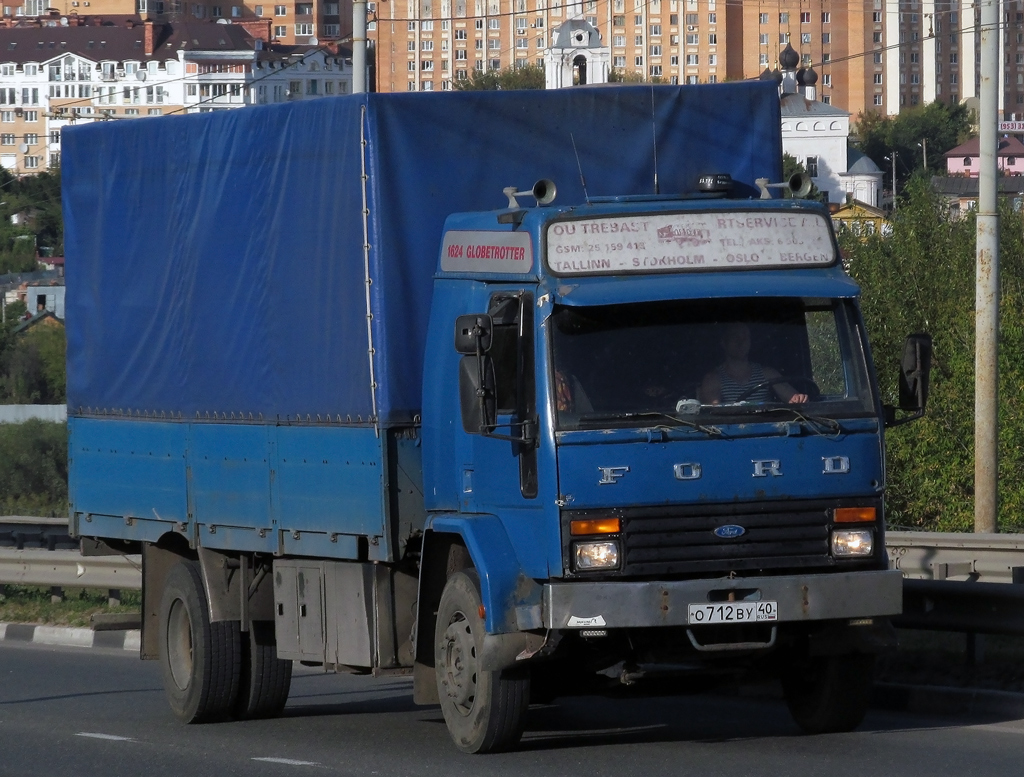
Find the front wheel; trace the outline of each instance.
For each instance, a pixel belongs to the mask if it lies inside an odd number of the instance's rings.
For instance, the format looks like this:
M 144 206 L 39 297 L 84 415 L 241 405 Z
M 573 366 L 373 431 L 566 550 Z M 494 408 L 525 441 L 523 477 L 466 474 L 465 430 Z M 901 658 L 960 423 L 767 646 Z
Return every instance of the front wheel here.
M 237 697 L 240 665 L 240 648 L 239 623 L 232 621 L 211 623 L 201 576 L 196 562 L 183 560 L 171 569 L 166 581 L 160 608 L 160 655 L 166 697 L 176 717 L 186 723 L 198 723 L 225 718 L 229 715 Z
M 854 654 L 837 656 L 808 657 L 789 666 L 783 673 L 782 681 L 785 698 L 793 719 L 805 733 L 812 734 L 847 732 L 857 728 L 865 717 L 870 699 L 875 659 L 873 655 Z
M 451 737 L 458 748 L 466 753 L 487 753 L 511 749 L 518 743 L 523 731 L 530 694 L 529 670 L 483 671 L 479 659 L 485 631 L 478 578 L 474 570 L 454 574 L 447 582 L 440 601 L 435 630 L 435 670 L 441 709 Z

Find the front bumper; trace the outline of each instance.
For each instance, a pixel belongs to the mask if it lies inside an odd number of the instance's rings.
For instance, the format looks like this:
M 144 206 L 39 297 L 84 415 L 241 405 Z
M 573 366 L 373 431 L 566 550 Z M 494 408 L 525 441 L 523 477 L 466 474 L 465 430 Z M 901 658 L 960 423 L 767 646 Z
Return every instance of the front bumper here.
M 557 582 L 544 585 L 543 625 L 549 629 L 624 628 L 687 626 L 688 605 L 725 601 L 732 591 L 736 601 L 774 601 L 778 603 L 778 622 L 799 622 L 898 615 L 902 610 L 902 574 L 898 569 L 825 574 L 644 582 Z

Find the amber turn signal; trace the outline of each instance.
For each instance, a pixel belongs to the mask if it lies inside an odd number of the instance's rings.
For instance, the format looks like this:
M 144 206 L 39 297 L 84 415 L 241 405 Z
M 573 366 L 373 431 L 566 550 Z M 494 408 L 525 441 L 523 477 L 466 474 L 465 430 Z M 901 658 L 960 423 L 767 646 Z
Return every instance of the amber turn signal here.
M 872 522 L 876 520 L 877 514 L 876 508 L 872 507 L 851 507 L 847 508 L 836 508 L 834 512 L 834 522 L 839 523 Z
M 602 519 L 582 520 L 574 520 L 570 522 L 570 530 L 572 536 L 618 533 L 621 529 L 621 522 L 619 518 L 600 518 Z

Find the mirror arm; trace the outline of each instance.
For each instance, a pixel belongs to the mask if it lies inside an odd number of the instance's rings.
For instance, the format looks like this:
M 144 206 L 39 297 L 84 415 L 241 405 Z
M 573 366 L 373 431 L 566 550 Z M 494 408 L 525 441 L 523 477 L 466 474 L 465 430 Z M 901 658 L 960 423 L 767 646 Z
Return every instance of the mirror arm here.
M 493 427 L 488 423 L 487 412 L 487 390 L 485 380 L 485 374 L 482 343 L 482 332 L 478 324 L 474 329 L 476 344 L 476 355 L 478 370 L 478 382 L 477 396 L 479 401 L 481 424 L 479 428 L 479 433 L 485 436 L 489 434 L 489 429 Z
M 534 421 L 524 421 L 507 424 L 510 427 L 518 427 L 522 428 L 522 434 L 518 436 L 502 434 L 489 431 L 480 430 L 481 435 L 489 438 L 519 443 L 528 446 L 535 446 L 537 440 L 535 434 L 531 434 L 531 429 L 534 425 Z M 504 423 L 499 426 L 507 426 Z
M 883 405 L 883 418 L 885 428 L 894 428 L 922 418 L 925 414 L 924 410 L 918 410 L 911 414 L 900 418 L 896 417 L 897 407 L 890 405 Z

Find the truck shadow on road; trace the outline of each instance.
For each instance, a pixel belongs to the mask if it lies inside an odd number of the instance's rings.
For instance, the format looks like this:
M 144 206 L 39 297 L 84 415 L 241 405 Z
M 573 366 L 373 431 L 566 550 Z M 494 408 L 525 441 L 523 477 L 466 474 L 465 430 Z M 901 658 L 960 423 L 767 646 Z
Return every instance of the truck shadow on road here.
M 804 736 L 792 721 L 784 703 L 769 699 L 743 699 L 721 695 L 706 695 L 620 700 L 589 697 L 560 699 L 554 704 L 532 706 L 520 750 L 543 750 L 588 747 L 598 744 L 621 745 L 663 742 L 720 743 L 741 740 L 798 740 L 815 741 L 821 738 Z M 851 734 L 827 735 L 837 739 L 918 730 L 937 730 L 962 726 L 968 721 L 961 717 L 935 718 L 873 710 L 859 729 Z

